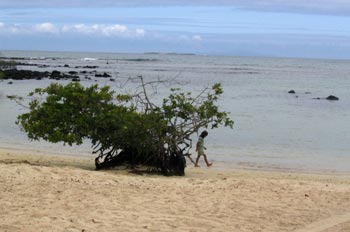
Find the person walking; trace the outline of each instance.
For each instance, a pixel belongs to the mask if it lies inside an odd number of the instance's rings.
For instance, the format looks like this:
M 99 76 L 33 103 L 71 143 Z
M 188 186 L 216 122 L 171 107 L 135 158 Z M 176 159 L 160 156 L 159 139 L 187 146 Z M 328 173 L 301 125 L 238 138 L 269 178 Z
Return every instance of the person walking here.
M 208 167 L 213 166 L 211 165 L 213 164 L 208 162 L 206 152 L 205 153 L 206 147 L 204 145 L 204 138 L 207 137 L 208 133 L 207 131 L 203 131 L 200 135 L 198 141 L 196 145 L 197 159 L 196 157 L 195 167 L 201 167 L 198 164 L 200 157 L 203 156 L 204 158 L 204 160 L 207 166 Z

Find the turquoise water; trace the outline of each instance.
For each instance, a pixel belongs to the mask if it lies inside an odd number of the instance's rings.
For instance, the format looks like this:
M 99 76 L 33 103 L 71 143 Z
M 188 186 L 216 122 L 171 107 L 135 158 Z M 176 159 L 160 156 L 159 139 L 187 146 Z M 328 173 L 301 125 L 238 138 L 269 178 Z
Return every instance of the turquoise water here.
M 197 92 L 204 88 L 217 82 L 221 82 L 225 90 L 219 105 L 224 109 L 231 112 L 235 125 L 233 130 L 224 128 L 209 132 L 206 143 L 210 160 L 228 163 L 242 167 L 303 170 L 349 172 L 350 168 L 350 60 L 329 60 L 229 57 L 202 56 L 167 54 L 120 54 L 98 53 L 76 53 L 3 51 L 2 56 L 23 58 L 22 62 L 50 65 L 43 69 L 35 66 L 19 66 L 23 69 L 72 71 L 92 71 L 92 69 L 76 68 L 76 66 L 97 65 L 97 72 L 109 72 L 116 81 L 101 78 L 88 80 L 81 78 L 84 85 L 96 83 L 103 85 L 110 85 L 118 91 L 126 91 L 131 92 L 135 90 L 135 84 L 130 83 L 120 90 L 127 78 L 142 75 L 147 81 L 159 78 L 174 78 L 187 91 Z M 89 143 L 79 147 L 70 148 L 41 142 L 29 142 L 24 134 L 14 122 L 17 115 L 26 110 L 6 98 L 6 95 L 18 94 L 24 96 L 34 88 L 47 86 L 52 80 L 13 81 L 14 85 L 8 85 L 6 81 L 0 81 L 0 127 L 0 147 L 28 149 L 35 151 L 54 151 L 58 153 L 92 157 Z M 159 86 L 155 100 L 167 95 L 170 86 Z M 332 94 L 340 98 L 340 101 L 314 100 L 318 97 L 326 97 Z M 290 89 L 296 90 L 296 95 L 288 94 Z M 65 84 L 69 81 L 59 81 Z M 70 67 L 63 67 L 67 63 Z

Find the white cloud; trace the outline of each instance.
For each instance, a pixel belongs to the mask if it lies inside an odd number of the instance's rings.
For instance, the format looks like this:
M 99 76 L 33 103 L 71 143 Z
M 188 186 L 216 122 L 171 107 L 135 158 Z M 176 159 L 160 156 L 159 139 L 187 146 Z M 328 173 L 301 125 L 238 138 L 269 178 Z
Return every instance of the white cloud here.
M 146 34 L 144 29 L 137 29 L 134 31 L 129 29 L 127 26 L 118 24 L 111 24 L 113 25 L 105 24 L 74 24 L 72 25 L 64 25 L 62 28 L 62 32 L 65 33 L 79 33 L 88 35 L 99 36 L 105 36 L 109 37 L 114 36 L 129 36 L 129 37 L 142 35 Z
M 116 35 L 121 34 L 128 32 L 128 28 L 126 26 L 122 25 L 114 24 L 116 25 L 101 25 L 101 31 L 103 35 L 108 36 Z
M 179 40 L 184 41 L 190 42 L 191 41 L 202 41 L 202 37 L 199 35 L 179 35 L 178 38 Z
M 40 23 L 42 24 L 38 24 L 34 25 L 34 29 L 38 32 L 45 33 L 50 33 L 55 34 L 59 33 L 59 30 L 54 24 L 50 23 Z
M 144 29 L 136 29 L 135 31 L 137 35 L 142 36 L 144 36 L 146 32 L 145 31 Z
M 21 34 L 31 34 L 36 33 L 60 35 L 68 34 L 73 35 L 84 35 L 98 37 L 116 37 L 133 38 L 137 38 L 145 36 L 146 32 L 143 28 L 129 29 L 126 25 L 114 24 L 68 24 L 59 26 L 51 23 L 43 23 L 31 25 L 29 24 L 5 24 L 0 21 L 0 33 Z
M 191 37 L 193 38 L 192 39 L 196 41 L 202 41 L 202 37 L 199 35 L 195 35 Z
M 65 33 L 74 33 L 89 34 L 93 34 L 98 32 L 99 28 L 100 27 L 96 24 L 89 26 L 90 25 L 80 24 L 74 24 L 72 25 L 64 25 L 62 28 L 62 32 Z
M 125 37 L 140 37 L 145 36 L 146 32 L 144 29 L 140 29 L 140 28 L 133 30 L 124 25 L 116 24 L 109 25 L 103 24 L 95 24 L 91 25 L 83 24 L 76 24 L 74 25 L 67 25 L 63 26 L 62 31 L 63 32 L 79 33 L 96 36 L 103 36 L 110 37 L 114 36 Z
M 25 33 L 29 30 L 26 29 L 21 27 L 21 25 L 17 24 L 11 24 L 13 25 L 2 23 L 4 22 L 0 22 L 0 33 L 7 34 L 7 35 L 10 34 L 17 34 L 22 32 Z

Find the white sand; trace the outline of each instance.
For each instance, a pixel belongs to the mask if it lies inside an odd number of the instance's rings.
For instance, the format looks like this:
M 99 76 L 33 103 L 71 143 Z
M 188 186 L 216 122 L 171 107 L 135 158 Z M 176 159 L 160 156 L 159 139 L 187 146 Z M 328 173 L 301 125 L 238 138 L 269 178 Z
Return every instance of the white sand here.
M 260 231 L 273 232 L 290 231 L 307 232 L 324 231 L 329 232 L 350 231 L 350 177 L 346 175 L 339 176 L 333 175 L 290 174 L 286 173 L 233 170 L 229 171 L 222 171 L 205 168 L 186 168 L 186 177 L 167 177 L 155 175 L 139 175 L 131 174 L 124 170 L 94 171 L 93 160 L 61 158 L 22 154 L 11 151 L 0 150 L 0 231 L 153 231 Z

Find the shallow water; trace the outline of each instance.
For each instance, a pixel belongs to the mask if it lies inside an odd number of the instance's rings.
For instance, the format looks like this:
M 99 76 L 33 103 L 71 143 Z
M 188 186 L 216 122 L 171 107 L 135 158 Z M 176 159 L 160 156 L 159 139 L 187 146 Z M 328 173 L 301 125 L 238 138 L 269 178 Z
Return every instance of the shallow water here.
M 128 85 L 122 90 L 118 87 L 128 78 L 141 75 L 147 80 L 176 77 L 176 79 L 186 91 L 196 92 L 216 82 L 221 82 L 225 90 L 219 105 L 224 109 L 231 112 L 232 118 L 235 122 L 234 129 L 222 128 L 212 131 L 206 139 L 209 158 L 215 161 L 226 162 L 237 165 L 264 168 L 335 171 L 344 172 L 350 171 L 350 147 L 348 143 L 350 139 L 350 60 L 323 60 L 233 57 L 218 57 L 168 54 L 119 54 L 95 53 L 15 52 L 3 51 L 1 56 L 25 58 L 19 61 L 37 64 L 45 64 L 50 66 L 43 69 L 35 66 L 20 66 L 21 69 L 70 71 L 91 71 L 95 69 L 74 68 L 77 66 L 96 65 L 98 73 L 109 72 L 116 81 L 112 82 L 107 78 L 94 78 L 87 80 L 82 76 L 82 84 L 87 85 L 95 83 L 102 85 L 110 85 L 118 91 L 133 91 L 136 85 Z M 16 94 L 23 96 L 35 88 L 47 86 L 53 80 L 44 80 L 16 81 L 10 86 L 7 80 L 0 82 L 0 127 L 0 147 L 28 149 L 35 151 L 50 151 L 87 156 L 92 156 L 89 144 L 72 148 L 40 142 L 29 142 L 24 134 L 14 122 L 17 115 L 26 111 L 5 96 Z M 157 98 L 167 95 L 170 86 L 160 86 Z M 326 97 L 335 94 L 341 101 L 314 100 L 318 97 Z M 292 89 L 296 91 L 295 95 L 286 93 Z M 63 67 L 66 63 L 71 67 Z M 69 81 L 60 81 L 61 84 Z

